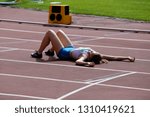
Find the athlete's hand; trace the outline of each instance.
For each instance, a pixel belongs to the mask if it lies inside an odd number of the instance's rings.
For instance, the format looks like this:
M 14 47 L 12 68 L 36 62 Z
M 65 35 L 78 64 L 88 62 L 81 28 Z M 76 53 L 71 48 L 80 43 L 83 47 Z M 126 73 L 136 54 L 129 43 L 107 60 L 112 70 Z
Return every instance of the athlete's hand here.
M 101 63 L 103 63 L 107 64 L 109 61 L 105 59 L 103 59 L 102 58 Z

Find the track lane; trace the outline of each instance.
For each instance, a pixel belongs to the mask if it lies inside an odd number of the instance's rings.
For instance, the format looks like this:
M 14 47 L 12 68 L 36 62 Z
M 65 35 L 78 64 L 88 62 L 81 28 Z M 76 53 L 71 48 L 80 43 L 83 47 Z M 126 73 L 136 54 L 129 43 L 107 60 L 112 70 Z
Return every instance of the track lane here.
M 11 30 L 1 30 L 4 32 L 0 32 L 0 40 L 2 40 L 0 46 L 0 50 L 5 52 L 0 52 L 0 61 L 2 66 L 1 73 L 2 74 L 16 75 L 29 76 L 33 75 L 32 77 L 53 77 L 57 80 L 60 79 L 65 80 L 79 82 L 85 82 L 90 79 L 102 78 L 104 76 L 125 72 L 135 72 L 135 77 L 141 78 L 141 77 L 145 78 L 145 82 L 147 82 L 147 74 L 149 77 L 149 48 L 142 47 L 140 42 L 144 42 L 148 44 L 149 40 L 146 34 L 140 34 L 140 38 L 130 38 L 132 34 L 128 37 L 129 33 L 121 33 L 102 31 L 81 30 L 73 29 L 63 29 L 66 31 L 77 46 L 89 46 L 93 45 L 93 48 L 101 52 L 109 54 L 120 55 L 120 54 L 125 55 L 131 54 L 136 56 L 139 60 L 134 63 L 129 64 L 125 62 L 112 62 L 108 64 L 99 65 L 93 68 L 88 68 L 76 66 L 71 62 L 63 61 L 49 62 L 51 61 L 43 62 L 38 62 L 34 59 L 30 58 L 30 54 L 32 50 L 39 47 L 40 41 L 48 27 L 43 27 L 27 25 L 17 25 L 11 24 L 10 28 L 6 28 Z M 1 89 L 5 90 L 4 89 L 8 88 L 4 94 L 7 93 L 14 94 L 39 97 L 56 99 L 60 99 L 63 97 L 62 99 L 148 99 L 150 94 L 145 91 L 139 90 L 133 88 L 139 88 L 145 85 L 145 90 L 149 88 L 147 83 L 140 86 L 134 86 L 134 83 L 128 86 L 128 82 L 119 79 L 115 85 L 113 82 L 103 82 L 107 84 L 103 87 L 100 82 L 95 82 L 95 84 L 89 84 L 89 88 L 87 84 L 70 83 L 66 83 L 53 81 L 46 82 L 42 81 L 40 86 L 33 87 L 33 83 L 35 82 L 40 85 L 40 82 L 34 81 L 35 80 L 24 79 L 26 85 L 22 85 L 25 86 L 27 85 L 30 87 L 22 87 L 18 93 L 17 87 L 21 85 L 19 83 L 24 84 L 23 80 L 18 76 L 17 80 L 14 76 L 6 76 L 5 80 L 2 76 L 3 82 L 7 84 Z M 131 41 L 128 39 L 132 39 L 132 42 L 137 43 L 138 51 L 131 45 L 131 48 L 126 47 L 117 47 L 114 45 L 114 40 L 117 40 L 117 43 L 122 42 L 126 42 Z M 132 78 L 133 74 L 128 76 L 123 79 L 128 79 L 136 82 L 135 78 Z M 107 41 L 110 40 L 110 45 L 101 45 L 101 41 Z M 80 91 L 74 94 L 70 93 L 86 86 L 85 90 Z M 12 79 L 12 84 L 8 82 L 9 77 L 13 78 Z M 110 93 L 114 92 L 115 96 L 110 97 Z M 12 86 L 13 91 L 9 88 L 5 86 Z M 120 86 L 122 87 L 107 86 L 112 85 Z M 45 56 L 43 56 L 45 60 L 49 59 Z M 131 88 L 122 88 L 126 86 L 127 87 L 133 87 Z M 56 93 L 59 89 L 59 96 Z M 51 28 L 55 30 L 58 30 L 58 28 Z M 78 71 L 74 74 L 74 69 Z M 69 71 L 69 75 L 65 71 Z M 4 99 L 4 95 L 0 95 Z M 62 79 L 62 74 L 65 75 Z M 115 82 L 115 79 L 110 80 Z M 127 84 L 122 84 L 123 81 Z M 132 94 L 137 93 L 136 96 Z M 33 30 L 27 30 L 31 28 Z M 64 96 L 68 94 L 72 95 Z M 135 97 L 139 95 L 139 98 Z M 39 87 L 39 91 L 37 90 Z M 8 96 L 5 97 L 9 98 Z M 74 34 L 71 33 L 74 32 Z M 53 71 L 50 70 L 53 69 Z

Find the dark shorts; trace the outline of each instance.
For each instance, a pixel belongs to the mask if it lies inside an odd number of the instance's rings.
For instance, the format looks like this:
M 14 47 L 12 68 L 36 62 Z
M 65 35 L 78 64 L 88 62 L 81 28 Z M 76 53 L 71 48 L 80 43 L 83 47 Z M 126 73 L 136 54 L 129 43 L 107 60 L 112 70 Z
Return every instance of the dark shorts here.
M 58 59 L 64 60 L 68 60 L 72 59 L 70 55 L 70 52 L 75 48 L 71 45 L 69 46 L 68 46 L 64 48 L 62 48 L 59 52 L 57 56 L 60 58 Z

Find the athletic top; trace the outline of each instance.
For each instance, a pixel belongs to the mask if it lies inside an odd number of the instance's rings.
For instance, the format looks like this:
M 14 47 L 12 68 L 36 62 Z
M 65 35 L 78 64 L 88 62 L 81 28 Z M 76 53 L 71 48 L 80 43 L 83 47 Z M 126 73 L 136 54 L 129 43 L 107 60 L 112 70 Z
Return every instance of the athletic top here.
M 95 51 L 90 48 L 81 47 L 77 48 L 76 48 L 72 46 L 67 46 L 69 47 L 62 48 L 58 54 L 59 59 L 66 60 L 74 59 L 75 60 L 79 59 L 79 57 L 83 54 L 87 54 L 87 52 L 91 51 Z
M 90 48 L 80 47 L 79 48 L 75 48 L 75 49 L 71 51 L 71 54 L 74 60 L 75 59 L 76 61 L 76 59 L 80 59 L 78 58 L 83 54 L 87 55 L 86 54 L 90 51 L 94 51 Z

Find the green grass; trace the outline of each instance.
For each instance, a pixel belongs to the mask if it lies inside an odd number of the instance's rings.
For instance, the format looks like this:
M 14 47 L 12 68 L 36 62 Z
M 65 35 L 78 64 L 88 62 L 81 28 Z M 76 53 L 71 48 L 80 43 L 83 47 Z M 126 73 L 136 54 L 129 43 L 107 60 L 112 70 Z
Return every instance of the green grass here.
M 146 21 L 150 22 L 150 0 L 44 0 L 44 4 L 40 4 L 32 2 L 32 0 L 22 0 L 20 4 L 16 5 L 18 7 L 26 8 L 30 8 L 40 10 L 44 10 L 48 11 L 48 9 L 51 1 L 52 2 L 62 2 L 62 4 L 66 4 L 70 6 L 70 11 L 71 13 L 80 14 L 84 14 L 102 16 L 106 16 L 113 17 L 130 19 L 135 20 L 139 20 Z M 0 0 L 1 1 L 9 1 L 7 0 Z

